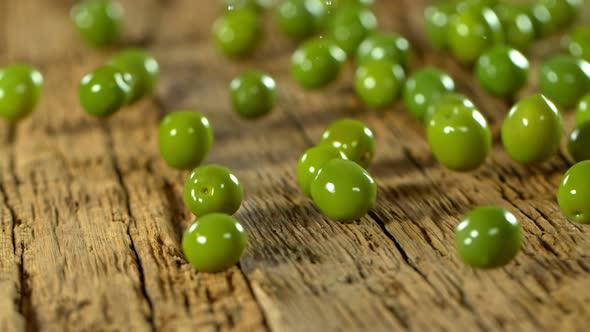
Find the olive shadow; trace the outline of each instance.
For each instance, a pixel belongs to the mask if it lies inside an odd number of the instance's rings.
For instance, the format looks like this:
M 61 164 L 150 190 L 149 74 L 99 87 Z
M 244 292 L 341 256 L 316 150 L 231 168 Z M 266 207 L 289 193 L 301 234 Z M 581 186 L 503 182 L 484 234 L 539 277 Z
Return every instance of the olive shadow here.
M 418 160 L 412 156 L 406 156 L 406 158 L 394 159 L 380 159 L 370 166 L 369 170 L 371 174 L 378 178 L 403 177 L 417 172 L 424 173 L 439 166 L 435 159 L 430 155 L 425 159 Z

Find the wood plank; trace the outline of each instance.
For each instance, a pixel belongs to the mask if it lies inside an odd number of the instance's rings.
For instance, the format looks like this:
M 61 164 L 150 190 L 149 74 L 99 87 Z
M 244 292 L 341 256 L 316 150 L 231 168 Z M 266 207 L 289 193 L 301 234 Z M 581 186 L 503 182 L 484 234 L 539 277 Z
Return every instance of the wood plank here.
M 25 325 L 25 320 L 21 313 L 21 264 L 20 260 L 22 248 L 15 242 L 15 228 L 17 225 L 12 207 L 8 205 L 6 194 L 6 190 L 3 184 L 8 180 L 1 176 L 0 181 L 0 330 L 5 331 L 24 331 Z M 7 159 L 3 158 L 0 161 L 0 170 L 1 174 L 5 174 L 9 166 Z M 0 148 L 2 156 L 11 154 L 9 146 L 1 144 L 2 148 Z
M 79 108 L 75 90 L 80 77 L 115 51 L 96 52 L 83 46 L 67 21 L 70 0 L 47 3 L 30 0 L 1 2 L 0 62 L 27 61 L 40 66 L 48 81 L 39 111 L 16 126 L 0 125 L 0 330 L 234 330 L 321 331 L 360 330 L 463 330 L 585 331 L 589 323 L 590 267 L 588 228 L 565 221 L 555 202 L 555 188 L 570 162 L 562 155 L 540 165 L 526 167 L 512 163 L 496 141 L 490 160 L 482 169 L 470 174 L 456 174 L 443 169 L 432 159 L 420 124 L 403 112 L 402 104 L 380 113 L 366 110 L 357 101 L 351 88 L 353 66 L 349 65 L 339 82 L 319 92 L 303 92 L 288 76 L 288 60 L 295 45 L 279 34 L 269 33 L 252 58 L 233 62 L 218 55 L 209 41 L 210 26 L 218 12 L 217 5 L 186 0 L 122 1 L 129 14 L 123 43 L 149 47 L 162 64 L 162 76 L 154 98 L 139 103 L 102 122 L 89 117 Z M 180 236 L 193 219 L 182 203 L 182 186 L 186 173 L 169 169 L 158 156 L 155 130 L 163 114 L 178 109 L 200 110 L 209 116 L 215 131 L 215 145 L 207 162 L 221 163 L 234 169 L 246 188 L 246 200 L 236 217 L 249 229 L 250 243 L 239 265 L 217 275 L 195 273 L 181 255 Z M 344 116 L 360 118 L 373 128 L 378 138 L 378 156 L 370 171 L 379 183 L 378 207 L 363 219 L 349 224 L 334 223 L 321 215 L 296 187 L 295 165 L 300 154 L 315 142 L 328 122 Z M 497 204 L 511 209 L 523 223 L 525 240 L 523 251 L 507 268 L 479 272 L 465 266 L 455 257 L 453 227 L 467 210 L 480 204 Z M 420 19 L 426 0 L 408 1 L 378 1 L 376 9 L 383 30 L 399 31 L 408 36 L 417 47 L 412 69 L 429 64 L 447 69 L 457 81 L 460 90 L 471 96 L 492 123 L 496 135 L 509 103 L 489 96 L 479 88 L 468 70 L 443 54 L 432 53 L 424 44 Z M 243 121 L 230 111 L 227 86 L 232 77 L 246 68 L 259 68 L 272 73 L 280 86 L 280 106 L 269 116 L 259 121 Z M 531 54 L 540 59 L 554 51 L 558 36 L 535 47 Z M 266 32 L 274 28 L 270 13 L 266 15 Z M 572 115 L 566 114 L 566 127 L 571 129 Z M 30 17 L 39 18 L 37 24 L 30 24 Z
M 568 165 L 563 156 L 533 168 L 521 166 L 510 160 L 496 143 L 489 165 L 472 174 L 457 174 L 443 169 L 433 160 L 424 138 L 424 131 L 414 118 L 402 113 L 402 106 L 398 105 L 382 114 L 364 111 L 357 101 L 345 98 L 348 92 L 339 84 L 318 95 L 299 96 L 290 100 L 292 110 L 313 141 L 317 141 L 323 128 L 334 119 L 342 117 L 357 117 L 368 123 L 376 132 L 379 148 L 375 164 L 369 169 L 376 174 L 380 197 L 378 207 L 371 217 L 385 228 L 407 257 L 407 263 L 425 276 L 430 285 L 446 298 L 462 305 L 464 310 L 477 318 L 477 327 L 483 330 L 505 329 L 510 330 L 582 330 L 587 322 L 588 312 L 579 306 L 586 297 L 578 295 L 572 306 L 563 307 L 562 295 L 569 299 L 576 297 L 570 292 L 580 291 L 580 284 L 589 285 L 588 266 L 590 260 L 584 253 L 590 245 L 584 228 L 565 220 L 559 211 L 554 198 L 557 186 Z M 523 222 L 526 245 L 514 264 L 499 270 L 478 272 L 462 265 L 454 255 L 453 229 L 459 217 L 474 207 L 486 204 L 497 204 L 513 210 Z M 413 67 L 434 64 L 447 70 L 459 81 L 459 89 L 471 97 L 492 122 L 496 137 L 508 104 L 496 98 L 489 97 L 477 84 L 468 71 L 457 64 L 422 48 L 415 51 L 419 57 Z M 392 29 L 409 36 L 419 36 L 419 22 L 392 24 Z M 381 2 L 382 8 L 375 11 L 382 15 L 393 12 L 392 5 Z M 408 325 L 418 330 L 419 314 Z M 353 76 L 348 72 L 344 79 L 350 85 Z M 571 123 L 571 114 L 567 114 L 566 123 Z
M 139 190 L 129 192 L 122 172 L 115 154 L 114 133 L 121 133 L 123 143 L 128 129 L 126 123 L 113 129 L 120 119 L 116 117 L 102 123 L 85 115 L 78 105 L 75 91 L 80 77 L 105 59 L 106 54 L 77 56 L 88 52 L 77 40 L 59 50 L 45 50 L 41 44 L 24 49 L 17 41 L 21 36 L 8 37 L 9 59 L 34 59 L 40 63 L 47 80 L 42 104 L 33 116 L 19 124 L 12 143 L 17 154 L 7 162 L 14 163 L 14 171 L 3 168 L 15 181 L 3 178 L 9 202 L 14 207 L 17 218 L 23 221 L 16 231 L 16 243 L 23 248 L 23 279 L 28 291 L 22 294 L 22 301 L 28 303 L 26 310 L 27 329 L 61 330 L 65 329 L 88 330 L 153 330 L 183 330 L 188 329 L 213 330 L 235 328 L 246 330 L 259 329 L 263 324 L 260 312 L 239 269 L 234 269 L 222 275 L 196 275 L 185 262 L 180 263 L 179 235 L 171 220 L 173 216 L 167 192 L 159 178 L 147 189 L 142 181 L 133 187 Z M 51 4 L 34 7 L 35 1 L 12 3 L 8 6 L 14 22 L 24 22 L 22 14 L 44 16 L 50 26 L 58 22 L 67 22 L 67 11 L 52 11 Z M 142 195 L 150 195 L 150 206 L 160 209 L 145 211 Z M 152 133 L 157 119 L 152 118 L 152 126 L 144 128 L 141 134 Z M 144 104 L 153 115 L 157 111 L 153 104 Z M 146 170 L 138 177 L 133 177 L 137 182 L 150 174 Z M 139 113 L 139 126 L 145 125 L 144 116 Z M 135 38 L 141 39 L 142 29 L 136 29 Z M 52 62 L 62 56 L 60 63 Z

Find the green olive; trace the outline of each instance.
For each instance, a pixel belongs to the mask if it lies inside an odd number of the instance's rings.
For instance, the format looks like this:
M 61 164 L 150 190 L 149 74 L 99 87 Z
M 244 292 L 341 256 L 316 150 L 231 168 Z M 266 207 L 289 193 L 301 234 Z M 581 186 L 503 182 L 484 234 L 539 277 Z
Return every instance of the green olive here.
M 133 81 L 130 74 L 121 72 L 118 68 L 109 65 L 104 65 L 83 77 L 79 86 L 79 99 L 82 106 L 88 114 L 98 117 L 105 117 L 113 114 L 131 100 L 131 91 L 129 82 Z
M 373 61 L 360 65 L 356 71 L 355 78 L 355 89 L 356 93 L 364 103 L 370 107 L 377 108 L 382 108 L 390 106 L 393 102 L 397 100 L 403 87 L 403 83 L 405 78 L 405 72 L 401 66 L 388 60 Z
M 521 100 L 513 106 L 504 121 L 501 132 L 502 140 L 504 147 L 508 153 L 514 160 L 524 163 L 544 161 L 558 152 L 563 132 L 562 121 L 559 112 L 553 103 L 540 94 L 535 94 Z
M 448 28 L 452 17 L 456 12 L 456 7 L 454 3 L 450 2 L 440 2 L 431 5 L 425 9 L 424 15 L 425 17 L 425 22 L 426 36 L 431 46 L 438 49 L 444 49 L 448 47 Z
M 580 126 L 584 123 L 588 121 L 590 121 L 590 93 L 587 94 L 581 98 L 577 105 L 575 113 L 575 118 L 576 126 Z
M 526 57 L 520 51 L 504 45 L 498 45 L 489 49 L 480 56 L 477 62 L 475 70 L 478 79 L 480 83 L 486 90 L 495 95 L 505 97 L 512 96 L 526 84 L 528 77 L 529 67 L 529 63 Z
M 291 74 L 297 83 L 307 89 L 314 89 L 322 87 L 336 80 L 346 59 L 346 54 L 334 41 L 324 38 L 313 38 L 303 43 L 294 53 L 291 59 Z
M 339 150 L 329 145 L 318 145 L 306 150 L 299 160 L 297 168 L 297 173 L 298 183 L 300 188 L 306 196 L 311 197 L 310 187 L 318 172 L 324 164 L 333 159 L 346 159 L 346 156 Z
M 233 108 L 239 115 L 245 118 L 252 119 L 261 117 L 269 113 L 273 108 L 276 102 L 277 96 L 277 90 L 275 80 L 265 73 L 259 71 L 251 70 L 243 73 L 231 81 L 230 86 L 230 91 Z
M 590 160 L 590 122 L 586 122 L 581 125 L 573 130 L 570 135 L 568 141 L 568 150 L 570 154 L 574 161 L 579 162 L 585 160 Z
M 531 46 L 535 39 L 535 32 L 533 22 L 528 11 L 521 6 L 507 3 L 501 3 L 494 7 L 494 10 L 497 14 L 504 31 L 506 43 L 515 48 L 521 50 L 526 50 Z
M 123 16 L 123 8 L 118 2 L 109 0 L 86 0 L 80 2 L 73 7 L 71 11 L 71 16 L 77 28 L 79 35 L 90 45 L 96 47 L 102 47 L 109 46 L 119 41 L 121 33 L 121 23 Z
M 330 19 L 326 32 L 327 36 L 334 40 L 348 55 L 352 55 L 356 53 L 359 46 L 366 36 L 377 28 L 377 20 L 373 13 L 367 8 L 363 6 L 353 5 L 346 5 L 337 10 Z
M 590 174 L 590 160 L 586 160 L 577 163 L 570 168 L 565 174 L 558 189 L 558 203 L 563 213 L 570 219 L 579 223 L 587 224 L 590 223 L 590 206 L 588 203 L 590 200 L 590 177 L 587 175 Z
M 159 66 L 157 61 L 143 49 L 134 48 L 130 48 L 124 50 L 113 57 L 109 63 L 123 72 L 128 73 L 132 76 L 133 80 L 131 87 L 131 97 L 130 102 L 136 101 L 144 96 L 151 94 L 155 88 L 156 82 L 159 76 Z
M 247 234 L 243 226 L 236 220 L 228 215 L 217 213 L 213 213 L 201 217 L 193 224 L 189 228 L 185 233 L 182 240 L 182 246 L 185 257 L 195 270 L 202 272 L 220 272 L 238 263 L 241 256 L 247 245 Z
M 496 14 L 490 9 L 486 7 L 481 8 L 477 7 L 473 7 L 458 12 L 457 15 L 453 16 L 449 24 L 448 31 L 448 41 L 451 52 L 459 61 L 466 63 L 472 63 L 488 48 L 495 44 L 504 43 L 504 37 L 502 27 Z
M 243 189 L 237 177 L 228 168 L 215 164 L 211 164 L 196 168 L 191 172 L 185 182 L 184 191 L 184 201 L 194 215 L 200 217 L 210 213 L 223 213 L 231 215 L 235 213 L 240 207 L 243 197 Z
M 230 11 L 216 20 L 213 26 L 213 38 L 218 49 L 225 55 L 232 58 L 241 57 L 245 56 L 253 52 L 260 38 L 262 31 L 262 26 L 258 14 L 254 9 L 243 9 Z
M 444 166 L 452 170 L 464 172 L 474 170 L 484 163 L 490 151 L 492 142 L 491 131 L 485 118 L 477 109 L 463 104 L 455 103 L 439 109 L 432 114 L 427 125 L 427 138 L 434 157 Z
M 29 115 L 35 108 L 39 102 L 43 85 L 43 76 L 38 70 L 29 65 L 23 64 L 13 64 L 0 69 L 0 117 L 10 121 L 17 121 Z
M 365 38 L 358 48 L 356 56 L 356 62 L 360 65 L 374 61 L 386 59 L 405 67 L 409 63 L 410 49 L 411 49 L 409 41 L 401 35 L 394 33 L 374 32 Z
M 547 7 L 540 3 L 535 3 L 530 8 L 530 14 L 533 23 L 533 27 L 535 31 L 535 35 L 540 38 L 545 37 L 550 34 L 556 31 L 557 29 L 553 20 L 551 13 Z
M 446 93 L 432 103 L 428 106 L 424 115 L 424 123 L 427 124 L 429 123 L 430 119 L 434 113 L 440 110 L 445 110 L 450 113 L 452 109 L 457 106 L 462 106 L 472 108 L 476 108 L 472 101 L 465 96 L 461 94 L 455 93 Z
M 313 34 L 320 28 L 321 21 L 326 14 L 326 6 L 319 0 L 283 0 L 277 8 L 275 16 L 279 27 L 281 31 L 291 38 L 296 39 L 300 39 L 311 36 Z
M 452 78 L 446 73 L 437 68 L 431 67 L 425 67 L 414 72 L 408 79 L 405 84 L 403 95 L 404 102 L 407 110 L 417 118 L 423 122 L 428 107 L 442 96 L 455 90 L 455 84 Z
M 509 262 L 516 256 L 520 249 L 522 239 L 520 223 L 514 215 L 505 209 L 493 206 L 483 206 L 475 209 L 465 216 L 455 229 L 455 244 L 459 257 L 468 265 L 478 268 L 495 268 L 505 265 Z
M 337 221 L 351 221 L 359 219 L 375 206 L 376 197 L 377 191 L 375 182 L 367 172 L 357 164 L 349 160 L 337 159 L 333 159 L 324 164 L 311 184 L 311 195 L 318 208 L 327 216 L 331 219 Z
M 567 55 L 559 55 L 551 58 L 543 63 L 540 71 L 539 86 L 540 91 L 549 99 L 561 107 L 568 108 L 574 107 L 578 102 L 590 89 L 590 63 L 580 59 Z
M 342 8 L 348 6 L 357 6 L 359 5 L 367 7 L 373 4 L 375 0 L 321 0 L 321 1 L 326 9 L 327 15 L 327 20 L 332 16 L 338 11 Z
M 270 7 L 270 0 L 222 0 L 221 2 L 223 11 L 232 11 L 245 9 L 249 9 L 253 10 L 260 11 L 269 7 Z
M 555 30 L 565 26 L 569 24 L 574 21 L 581 6 L 583 0 L 538 0 L 538 2 L 535 6 L 535 10 L 542 10 L 536 8 L 541 8 L 546 9 L 549 13 L 549 22 L 545 23 L 550 26 L 550 30 Z
M 368 167 L 374 157 L 376 149 L 376 145 L 374 136 L 371 130 L 363 123 L 359 121 L 351 119 L 342 119 L 332 122 L 323 133 L 321 138 L 320 145 L 327 145 L 335 147 L 343 153 L 347 159 L 357 163 L 364 168 Z
M 565 43 L 567 51 L 573 56 L 583 59 L 586 61 L 590 62 L 590 26 L 580 26 L 576 27 L 571 31 L 569 33 L 565 39 Z
M 191 169 L 201 164 L 209 152 L 213 142 L 213 131 L 207 118 L 201 113 L 186 111 L 180 111 L 171 113 L 165 116 L 160 123 L 158 134 L 158 142 L 160 154 L 164 160 L 169 166 L 180 169 Z
M 498 4 L 498 0 L 461 0 L 455 1 L 457 0 L 451 0 L 450 2 L 455 4 L 457 12 L 460 12 L 466 10 L 476 9 L 480 10 L 486 8 L 491 8 L 497 5 Z

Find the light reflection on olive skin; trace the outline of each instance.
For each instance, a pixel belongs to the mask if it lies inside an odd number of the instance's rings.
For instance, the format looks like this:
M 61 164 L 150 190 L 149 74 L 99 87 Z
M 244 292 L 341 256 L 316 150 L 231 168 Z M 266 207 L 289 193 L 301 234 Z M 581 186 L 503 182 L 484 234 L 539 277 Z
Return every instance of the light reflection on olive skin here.
M 557 197 L 558 203 L 562 211 L 567 218 L 576 222 L 585 224 L 590 223 L 590 177 L 587 175 L 590 174 L 590 160 L 586 160 L 573 165 L 565 174 L 559 187 Z
M 479 268 L 492 268 L 502 266 L 506 264 L 515 257 L 520 249 L 521 243 L 521 228 L 520 224 L 514 215 L 510 212 L 499 207 L 491 206 L 485 206 L 474 209 L 464 217 L 464 218 L 457 226 L 455 230 L 456 237 L 455 242 L 457 251 L 459 256 L 466 264 Z

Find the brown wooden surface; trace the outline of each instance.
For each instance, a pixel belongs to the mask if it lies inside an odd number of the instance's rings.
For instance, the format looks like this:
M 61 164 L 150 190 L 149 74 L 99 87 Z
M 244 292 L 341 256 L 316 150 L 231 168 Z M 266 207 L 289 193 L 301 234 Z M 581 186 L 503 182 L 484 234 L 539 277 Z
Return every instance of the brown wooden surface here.
M 469 95 L 492 122 L 496 137 L 493 151 L 486 165 L 474 173 L 460 174 L 444 170 L 431 158 L 420 123 L 404 113 L 402 104 L 380 113 L 364 110 L 352 94 L 350 65 L 338 83 L 322 91 L 303 93 L 288 76 L 288 61 L 295 44 L 278 35 L 269 22 L 266 38 L 252 59 L 232 63 L 217 54 L 208 39 L 210 26 L 218 11 L 213 0 L 126 0 L 125 44 L 147 46 L 161 63 L 162 75 L 155 95 L 103 122 L 89 117 L 78 106 L 76 90 L 79 79 L 106 59 L 113 51 L 96 52 L 81 45 L 67 17 L 71 1 L 27 0 L 0 0 L 0 65 L 18 61 L 32 63 L 42 70 L 47 81 L 42 101 L 34 115 L 15 126 L 0 123 L 0 331 L 213 331 L 217 330 L 330 331 L 358 330 L 473 331 L 587 331 L 590 324 L 590 228 L 566 221 L 555 203 L 556 188 L 569 163 L 564 153 L 540 165 L 522 166 L 510 160 L 497 141 L 497 130 L 509 104 L 483 93 L 467 70 L 446 56 L 429 51 L 422 39 L 421 15 L 425 0 L 379 0 L 375 8 L 382 29 L 406 34 L 417 48 L 413 68 L 432 63 L 451 72 L 461 91 Z M 192 220 L 180 197 L 185 173 L 169 169 L 157 155 L 156 128 L 164 113 L 183 108 L 207 113 L 215 129 L 215 144 L 208 161 L 233 167 L 245 186 L 246 200 L 236 217 L 249 229 L 250 243 L 238 267 L 216 275 L 195 273 L 183 258 L 179 244 L 182 233 Z M 370 170 L 379 184 L 378 207 L 361 221 L 341 225 L 322 217 L 296 187 L 295 166 L 300 153 L 317 141 L 322 130 L 331 120 L 351 116 L 365 121 L 376 132 L 378 143 L 377 159 Z M 510 265 L 493 271 L 476 271 L 460 263 L 455 254 L 453 228 L 468 209 L 484 204 L 497 204 L 513 211 L 524 226 L 524 249 Z M 243 121 L 230 111 L 227 92 L 228 81 L 241 70 L 254 67 L 268 71 L 277 79 L 281 95 L 279 105 L 269 117 L 257 122 Z M 536 61 L 557 49 L 559 37 L 553 37 L 531 50 Z M 564 113 L 567 131 L 572 127 L 572 114 Z

